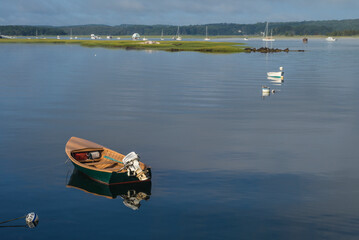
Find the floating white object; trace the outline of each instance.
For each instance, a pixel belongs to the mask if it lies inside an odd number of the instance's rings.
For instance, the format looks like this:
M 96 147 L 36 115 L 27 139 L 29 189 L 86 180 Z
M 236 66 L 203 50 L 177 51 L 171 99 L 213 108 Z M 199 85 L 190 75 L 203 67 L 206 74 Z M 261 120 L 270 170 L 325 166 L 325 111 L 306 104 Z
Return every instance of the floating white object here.
M 270 88 L 266 86 L 262 86 L 262 96 L 265 97 L 270 95 Z
M 332 37 L 328 37 L 327 36 L 326 41 L 332 42 L 338 40 Z
M 272 37 L 272 29 L 271 31 L 271 35 L 269 38 L 268 31 L 268 23 L 267 21 L 265 30 L 264 34 L 264 38 L 261 40 L 267 42 L 272 42 L 276 40 Z
M 262 92 L 265 93 L 270 93 L 270 88 L 266 86 L 262 86 Z
M 207 41 L 211 40 L 210 39 L 208 36 L 208 28 L 206 25 L 206 36 L 204 40 Z
M 179 27 L 178 25 L 177 33 L 175 39 L 175 40 L 180 41 L 182 40 L 182 36 L 181 38 L 180 33 Z
M 39 221 L 39 218 L 37 214 L 33 212 L 31 212 L 27 214 L 25 218 L 26 223 L 29 228 L 33 228 L 36 227 Z
M 279 78 L 283 78 L 284 76 L 283 67 L 280 67 L 279 70 L 281 71 L 277 72 L 268 72 L 267 75 L 268 77 Z

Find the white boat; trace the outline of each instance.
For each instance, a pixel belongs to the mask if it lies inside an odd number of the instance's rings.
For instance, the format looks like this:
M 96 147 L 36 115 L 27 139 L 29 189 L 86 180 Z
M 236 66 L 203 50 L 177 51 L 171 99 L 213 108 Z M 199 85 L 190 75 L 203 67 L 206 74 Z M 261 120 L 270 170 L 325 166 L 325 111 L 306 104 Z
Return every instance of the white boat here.
M 270 88 L 266 86 L 262 86 L 262 96 L 265 97 L 270 95 Z
M 122 39 L 120 38 L 122 37 L 117 37 L 118 40 Z
M 105 38 L 109 39 L 112 39 L 112 36 L 109 35 Z
M 70 40 L 74 39 L 73 38 L 72 35 L 72 27 L 70 30 Z
M 60 36 L 58 34 L 57 39 L 60 39 Z
M 265 30 L 264 34 L 265 34 L 263 39 L 262 40 L 262 41 L 271 42 L 275 41 L 275 38 L 274 40 L 272 36 L 272 32 L 271 30 L 271 35 L 269 38 L 268 31 L 268 23 L 267 21 Z
M 179 26 L 178 27 L 177 34 L 175 39 L 179 41 L 183 40 L 182 39 L 181 35 L 180 37 Z
M 267 72 L 267 76 L 269 77 L 276 78 L 281 78 L 281 80 L 284 76 L 283 67 L 280 67 L 279 70 L 281 71 L 277 72 Z
M 332 37 L 328 37 L 327 36 L 326 41 L 333 42 L 337 40 L 337 39 Z
M 162 28 L 161 36 L 161 40 L 164 40 L 163 34 L 163 30 Z
M 138 33 L 134 33 L 132 36 L 132 40 L 139 40 L 140 39 L 140 35 Z
M 206 36 L 204 40 L 207 41 L 211 40 L 210 39 L 209 37 L 208 39 L 208 27 L 206 25 Z
M 243 38 L 244 41 L 248 41 L 248 38 L 244 37 L 246 38 Z
M 144 41 L 146 41 L 149 40 L 145 37 L 144 36 L 142 40 Z

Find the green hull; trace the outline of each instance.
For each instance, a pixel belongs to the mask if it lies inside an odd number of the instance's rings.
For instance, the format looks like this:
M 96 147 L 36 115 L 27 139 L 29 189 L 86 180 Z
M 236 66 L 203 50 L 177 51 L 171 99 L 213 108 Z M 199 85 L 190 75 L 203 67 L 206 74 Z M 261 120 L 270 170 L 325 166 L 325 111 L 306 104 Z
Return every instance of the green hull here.
M 73 163 L 75 167 L 76 168 L 80 171 L 88 176 L 94 180 L 102 183 L 110 185 L 115 184 L 132 183 L 137 182 L 141 182 L 137 177 L 133 176 L 128 176 L 126 171 L 122 173 L 110 172 L 100 171 L 82 167 Z M 147 168 L 149 172 L 149 180 L 145 180 L 150 182 L 151 176 L 151 169 Z
M 148 197 L 148 199 L 151 194 L 151 181 L 146 181 L 142 182 L 125 184 L 109 185 L 100 183 L 89 178 L 88 176 L 81 172 L 76 168 L 74 169 L 67 186 L 76 188 L 92 194 L 109 198 L 113 199 L 119 196 L 127 196 L 129 191 L 137 193 L 141 192 L 145 193 Z

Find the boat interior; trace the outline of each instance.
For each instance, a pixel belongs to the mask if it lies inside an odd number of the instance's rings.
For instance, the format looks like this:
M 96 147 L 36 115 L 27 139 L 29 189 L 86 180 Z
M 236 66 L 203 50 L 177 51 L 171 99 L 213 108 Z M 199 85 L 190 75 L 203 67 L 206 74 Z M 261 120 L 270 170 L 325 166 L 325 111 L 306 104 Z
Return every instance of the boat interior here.
M 93 168 L 98 169 L 117 172 L 127 172 L 123 169 L 124 165 L 122 160 L 125 156 L 114 151 L 104 148 L 87 148 L 71 151 L 71 155 L 74 160 L 89 167 Z M 144 164 L 140 161 L 140 166 L 143 171 L 146 168 Z

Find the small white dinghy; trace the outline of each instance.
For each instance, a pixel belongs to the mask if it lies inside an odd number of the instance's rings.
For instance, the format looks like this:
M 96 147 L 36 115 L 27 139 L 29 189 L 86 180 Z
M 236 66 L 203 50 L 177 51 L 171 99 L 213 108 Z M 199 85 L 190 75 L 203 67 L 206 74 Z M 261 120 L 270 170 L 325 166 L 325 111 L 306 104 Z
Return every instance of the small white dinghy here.
M 336 39 L 332 37 L 328 37 L 327 36 L 326 41 L 333 42 L 337 40 L 338 39 Z
M 262 96 L 269 96 L 270 94 L 270 88 L 266 86 L 262 86 Z
M 275 78 L 279 78 L 283 79 L 284 74 L 283 69 L 283 67 L 280 67 L 279 70 L 281 71 L 277 72 L 268 72 L 267 75 L 269 77 Z

